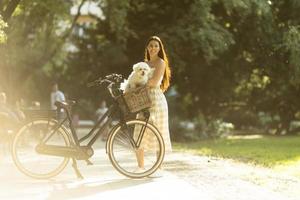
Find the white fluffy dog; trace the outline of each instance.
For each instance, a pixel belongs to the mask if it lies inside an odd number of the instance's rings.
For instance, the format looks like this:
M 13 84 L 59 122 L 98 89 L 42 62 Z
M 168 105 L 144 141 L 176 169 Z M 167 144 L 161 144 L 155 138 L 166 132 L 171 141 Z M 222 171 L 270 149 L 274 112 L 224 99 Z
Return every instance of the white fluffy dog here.
M 129 75 L 128 79 L 121 83 L 121 88 L 125 93 L 131 90 L 141 86 L 145 85 L 149 79 L 150 78 L 153 76 L 154 69 L 149 67 L 150 66 L 146 63 L 144 62 L 140 62 L 133 65 L 133 70 L 131 74 Z

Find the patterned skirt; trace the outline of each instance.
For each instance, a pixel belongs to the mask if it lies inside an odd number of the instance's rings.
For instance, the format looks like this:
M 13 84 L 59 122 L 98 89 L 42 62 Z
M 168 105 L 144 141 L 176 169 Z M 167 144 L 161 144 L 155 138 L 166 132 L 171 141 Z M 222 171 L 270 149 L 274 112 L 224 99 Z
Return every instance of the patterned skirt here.
M 153 104 L 151 108 L 149 109 L 150 113 L 150 117 L 149 122 L 155 126 L 159 131 L 162 136 L 163 139 L 165 144 L 165 151 L 167 152 L 171 152 L 172 150 L 170 136 L 169 130 L 168 111 L 168 105 L 165 97 L 163 93 L 159 87 L 155 87 L 150 89 L 150 97 L 152 101 Z M 146 151 L 152 151 L 156 150 L 157 146 L 157 142 L 153 136 L 154 135 L 146 132 L 148 131 L 145 131 L 143 139 L 141 143 L 141 148 L 142 148 Z M 140 129 L 138 130 L 134 130 L 134 138 L 136 139 L 138 135 Z M 136 119 L 140 119 L 143 117 L 138 114 Z

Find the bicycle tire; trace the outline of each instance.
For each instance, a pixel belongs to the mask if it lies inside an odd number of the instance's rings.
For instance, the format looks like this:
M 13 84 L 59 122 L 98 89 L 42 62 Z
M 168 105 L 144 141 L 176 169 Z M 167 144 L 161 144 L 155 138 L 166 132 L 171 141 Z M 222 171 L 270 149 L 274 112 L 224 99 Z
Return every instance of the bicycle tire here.
M 115 169 L 120 173 L 130 178 L 143 178 L 149 176 L 155 172 L 159 167 L 163 161 L 165 152 L 164 142 L 162 137 L 157 128 L 153 125 L 142 120 L 135 119 L 125 122 L 126 126 L 126 134 L 122 128 L 123 124 L 118 124 L 114 127 L 113 127 L 108 139 L 107 144 L 107 149 L 110 161 Z M 140 127 L 144 126 L 145 128 L 144 138 L 142 138 L 141 143 L 143 150 L 144 156 L 144 169 L 141 171 L 137 171 L 135 170 L 138 166 L 137 158 L 136 153 L 137 149 L 136 145 L 138 136 L 134 136 L 134 130 L 136 130 L 137 126 Z M 145 137 L 152 138 L 151 145 L 156 148 L 146 150 L 145 148 L 147 145 L 146 140 L 144 141 Z M 143 148 L 143 141 L 145 146 Z M 118 151 L 122 151 L 121 153 Z
M 30 177 L 38 179 L 47 179 L 55 176 L 62 172 L 67 165 L 70 158 L 61 157 L 53 156 L 49 156 L 42 154 L 38 154 L 35 149 L 38 144 L 38 140 L 41 140 L 41 133 L 43 138 L 50 131 L 49 126 L 53 127 L 59 123 L 55 120 L 36 119 L 29 122 L 22 126 L 16 134 L 12 142 L 12 157 L 15 164 L 18 169 L 24 174 Z M 55 145 L 61 145 L 70 146 L 71 142 L 70 135 L 66 127 L 63 124 L 55 133 L 55 137 L 58 135 L 58 138 L 53 138 L 51 137 L 50 143 L 61 143 Z M 55 160 L 56 163 L 57 161 L 57 165 L 45 172 L 39 172 L 45 169 L 45 167 L 53 166 Z M 47 131 L 46 128 L 43 129 L 41 128 L 47 126 Z M 47 133 L 41 132 L 45 130 Z

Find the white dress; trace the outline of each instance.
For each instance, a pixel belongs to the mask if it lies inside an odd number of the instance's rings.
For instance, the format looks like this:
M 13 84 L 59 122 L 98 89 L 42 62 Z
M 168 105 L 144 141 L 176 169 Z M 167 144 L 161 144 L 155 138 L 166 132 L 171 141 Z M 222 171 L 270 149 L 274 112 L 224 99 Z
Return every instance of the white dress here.
M 167 152 L 171 152 L 172 150 L 170 136 L 169 128 L 168 113 L 168 105 L 165 96 L 159 86 L 162 80 L 162 77 L 157 86 L 150 89 L 150 97 L 152 101 L 153 106 L 149 109 L 150 113 L 150 117 L 149 122 L 155 126 L 157 127 L 157 128 L 160 132 L 163 138 L 165 145 L 165 151 Z M 158 145 L 154 142 L 156 141 L 152 136 L 154 135 L 152 134 L 148 134 L 145 132 L 141 145 L 141 146 L 145 151 L 154 150 L 156 149 L 156 145 Z M 136 138 L 138 130 L 135 130 L 134 138 L 135 137 Z M 141 118 L 139 114 L 138 114 L 137 118 Z

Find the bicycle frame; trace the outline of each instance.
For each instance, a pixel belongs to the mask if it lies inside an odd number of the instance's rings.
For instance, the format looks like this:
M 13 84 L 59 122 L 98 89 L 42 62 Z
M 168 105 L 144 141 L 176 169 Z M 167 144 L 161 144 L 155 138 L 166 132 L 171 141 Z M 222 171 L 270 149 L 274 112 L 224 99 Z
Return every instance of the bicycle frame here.
M 64 109 L 66 113 L 66 117 L 60 122 L 57 125 L 48 136 L 44 139 L 43 140 L 42 144 L 46 144 L 47 142 L 58 129 L 67 121 L 70 123 L 70 128 L 71 132 L 72 142 L 74 142 L 74 146 L 88 148 L 92 148 L 93 144 L 96 142 L 99 137 L 103 132 L 107 126 L 111 123 L 113 118 L 117 112 L 120 112 L 120 108 L 117 106 L 117 102 L 115 101 L 113 105 L 111 105 L 104 115 L 100 118 L 89 132 L 81 138 L 79 139 L 76 131 L 74 128 L 69 110 L 65 109 Z M 144 134 L 145 128 L 147 126 L 143 126 L 140 131 L 139 135 L 136 142 L 132 142 L 132 144 L 135 148 L 139 148 L 140 145 Z M 123 115 L 121 115 L 121 118 L 119 123 L 122 124 L 122 128 L 125 126 L 126 129 L 126 126 Z M 92 136 L 93 135 L 94 135 L 88 142 L 88 144 L 83 146 L 82 143 Z M 146 125 L 147 125 L 149 118 L 149 113 L 146 113 Z M 105 119 L 107 116 L 108 120 L 103 124 L 102 123 Z M 97 131 L 95 135 L 93 134 Z
M 45 144 L 58 129 L 67 121 L 70 123 L 70 127 L 72 139 L 76 146 L 81 146 L 80 144 L 85 141 L 92 135 L 96 132 L 96 130 L 98 131 L 90 140 L 86 146 L 84 147 L 91 147 L 96 141 L 103 132 L 104 129 L 112 122 L 112 118 L 114 115 L 116 111 L 116 109 L 114 105 L 113 105 L 109 107 L 108 111 L 106 111 L 104 115 L 99 119 L 91 130 L 86 135 L 79 139 L 76 131 L 74 128 L 71 117 L 70 113 L 67 109 L 63 109 L 65 110 L 67 115 L 66 116 L 62 121 L 57 124 L 57 125 L 49 135 L 43 142 Z M 104 118 L 108 117 L 108 119 L 103 125 L 102 122 L 106 119 Z M 99 125 L 102 124 L 101 126 Z M 99 127 L 99 130 L 96 129 L 98 129 Z
M 116 99 L 116 97 L 113 91 L 114 83 L 108 80 L 109 84 L 107 87 L 114 101 L 113 103 L 106 112 L 96 123 L 92 129 L 86 135 L 79 139 L 75 129 L 74 128 L 70 112 L 68 108 L 62 107 L 66 113 L 66 117 L 55 127 L 53 131 L 42 143 L 42 144 L 46 144 L 46 143 L 57 130 L 67 121 L 69 122 L 70 126 L 71 134 L 74 145 L 78 147 L 91 148 L 96 141 L 103 132 L 107 126 L 111 123 L 113 118 L 118 111 L 120 114 L 120 118 L 121 118 L 119 122 L 121 126 L 126 128 L 126 124 L 124 119 L 124 115 L 120 108 Z M 132 144 L 135 148 L 139 148 L 140 145 L 145 131 L 145 126 L 143 126 L 140 131 L 140 133 L 138 137 L 137 142 L 132 142 Z M 91 137 L 97 130 L 97 133 L 89 140 L 87 145 L 81 146 L 81 143 Z M 147 125 L 150 116 L 149 112 L 147 113 L 146 114 L 146 125 Z M 103 124 L 102 123 L 106 118 L 107 116 L 108 120 Z M 127 108 L 127 104 L 125 104 L 126 106 Z
M 92 146 L 103 132 L 108 125 L 112 122 L 112 118 L 115 114 L 116 110 L 114 105 L 113 105 L 109 107 L 109 108 L 102 117 L 98 120 L 94 126 L 89 132 L 89 133 L 84 136 L 77 141 L 80 143 L 81 143 L 86 140 L 92 135 L 95 133 L 98 128 L 99 128 L 98 132 L 94 135 L 88 143 L 87 146 L 90 147 Z M 107 121 L 103 124 L 101 123 L 106 119 L 104 118 L 108 117 Z M 102 124 L 101 126 L 99 125 Z
M 106 149 L 114 167 L 121 173 L 130 177 L 142 177 L 141 174 L 137 175 L 132 172 L 128 172 L 118 165 L 114 155 L 114 142 L 120 142 L 123 136 L 131 142 L 130 148 L 135 148 L 132 150 L 136 150 L 140 147 L 150 116 L 149 110 L 144 109 L 138 112 L 145 116 L 140 120 L 133 120 L 136 118 L 131 118 L 131 114 L 136 116 L 137 112 L 128 114 L 128 106 L 124 109 L 124 105 L 118 100 L 123 97 L 118 88 L 116 88 L 116 83 L 119 83 L 120 75 L 110 75 L 105 78 L 94 81 L 93 85 L 100 85 L 103 83 L 109 83 L 108 89 L 114 102 L 99 120 L 98 119 L 92 129 L 86 134 L 80 138 L 75 129 L 72 120 L 70 109 L 67 103 L 57 103 L 58 110 L 63 109 L 65 113 L 65 116 L 57 121 L 48 116 L 46 121 L 44 118 L 34 120 L 26 124 L 18 133 L 13 145 L 13 151 L 14 159 L 19 169 L 27 175 L 37 178 L 51 177 L 61 172 L 66 166 L 69 159 L 72 159 L 72 165 L 78 178 L 83 178 L 77 166 L 77 160 L 84 160 L 89 165 L 94 164 L 89 160 L 94 154 L 93 145 L 100 136 L 111 123 L 115 117 L 118 117 L 118 124 L 112 127 L 108 135 L 108 142 L 106 142 Z M 51 171 L 44 174 L 35 173 L 32 171 L 28 171 L 19 161 L 18 154 L 16 150 L 19 141 L 21 141 L 23 135 L 28 133 L 27 128 L 33 125 L 33 128 L 37 128 L 38 138 L 34 138 L 34 146 L 32 146 L 38 154 L 45 155 L 56 156 L 65 158 L 59 167 Z M 158 131 L 155 132 L 161 148 L 163 146 L 163 140 L 156 127 L 152 125 L 150 126 Z M 56 133 L 57 132 L 64 142 L 64 144 L 56 141 L 60 138 L 53 137 Z M 150 170 L 149 173 L 154 173 L 154 166 L 158 167 L 160 163 L 156 162 Z M 135 124 L 141 124 L 142 126 L 140 130 L 136 128 Z M 140 132 L 135 142 L 136 130 Z M 63 126 L 66 122 L 70 123 L 68 127 Z M 132 128 L 131 124 L 133 124 L 134 131 L 132 133 Z M 162 163 L 163 153 L 161 157 L 160 161 Z M 36 120 L 38 126 L 34 126 Z M 44 129 L 39 129 L 40 125 Z M 42 138 L 41 133 L 45 133 Z M 135 121 L 143 121 L 142 123 Z M 36 133 L 34 129 L 32 133 Z M 74 104 L 72 101 L 70 105 Z M 85 145 L 81 143 L 86 142 Z M 120 138 L 119 133 L 122 137 Z M 127 106 L 126 101 L 125 106 Z M 120 128 L 120 133 L 118 132 Z M 54 138 L 54 140 L 49 139 Z M 164 151 L 159 152 L 164 153 Z

